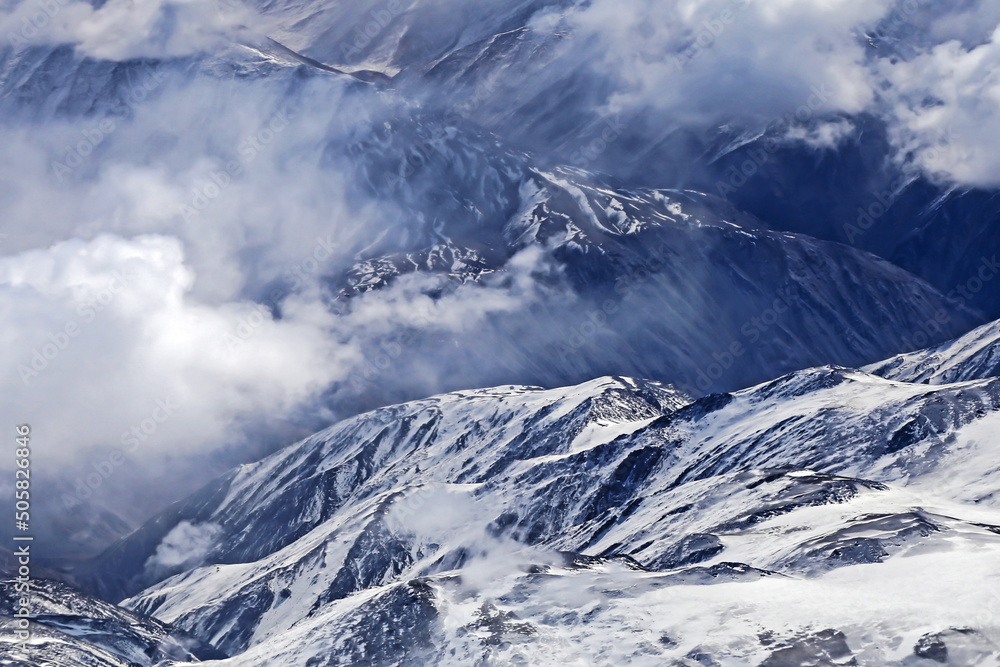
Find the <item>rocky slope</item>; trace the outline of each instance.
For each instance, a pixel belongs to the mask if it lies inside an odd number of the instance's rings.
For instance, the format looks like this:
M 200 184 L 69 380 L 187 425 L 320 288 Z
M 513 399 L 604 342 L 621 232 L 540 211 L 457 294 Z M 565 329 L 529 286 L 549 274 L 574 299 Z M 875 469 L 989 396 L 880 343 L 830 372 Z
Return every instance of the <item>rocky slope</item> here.
M 894 380 L 931 384 L 942 384 L 979 379 L 1000 375 L 1000 322 L 990 322 L 957 339 L 933 348 L 900 355 L 884 362 L 872 365 L 867 370 L 875 374 Z
M 27 642 L 20 643 L 15 636 L 13 615 L 18 601 L 24 594 L 19 592 L 15 580 L 0 580 L 0 664 L 15 667 L 149 667 L 175 661 L 197 661 L 224 658 L 224 654 L 173 627 L 93 598 L 62 584 L 35 578 L 31 583 L 29 632 L 31 636 Z
M 129 595 L 125 607 L 176 625 L 232 655 L 239 665 L 368 664 L 585 664 L 872 665 L 991 664 L 1000 657 L 994 563 L 1000 549 L 995 429 L 1000 422 L 1000 380 L 990 377 L 938 385 L 904 382 L 837 366 L 798 372 L 742 391 L 694 399 L 654 383 L 611 377 L 560 390 L 508 387 L 455 393 L 375 411 L 347 421 L 260 462 L 235 471 L 123 541 L 77 578 L 107 595 Z M 956 361 L 938 353 L 943 368 Z

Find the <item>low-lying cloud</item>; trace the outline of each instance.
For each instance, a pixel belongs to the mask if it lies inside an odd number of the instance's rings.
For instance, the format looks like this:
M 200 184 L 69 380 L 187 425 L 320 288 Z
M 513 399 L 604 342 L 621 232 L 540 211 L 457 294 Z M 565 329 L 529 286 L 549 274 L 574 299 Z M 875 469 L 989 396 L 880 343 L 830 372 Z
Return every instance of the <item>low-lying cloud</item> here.
M 655 117 L 660 128 L 706 131 L 722 126 L 752 132 L 782 121 L 796 126 L 785 137 L 820 149 L 834 147 L 850 131 L 843 115 L 872 114 L 886 122 L 900 162 L 940 181 L 992 188 L 1000 184 L 1000 166 L 989 149 L 1000 137 L 1000 98 L 996 94 L 1000 50 L 997 46 L 1000 8 L 984 0 L 945 3 L 932 0 L 834 0 L 825 3 L 811 0 L 669 0 L 598 1 L 578 4 L 568 11 L 558 7 L 536 14 L 532 24 L 537 31 L 556 33 L 573 59 L 588 61 L 609 89 L 603 113 L 634 118 Z
M 34 45 L 71 44 L 81 56 L 118 61 L 136 58 L 171 58 L 211 52 L 225 48 L 235 41 L 255 38 L 268 30 L 268 24 L 249 5 L 236 0 L 111 0 L 101 4 L 76 0 L 24 0 L 0 16 L 0 42 L 19 48 Z
M 10 398 L 2 409 L 7 419 L 34 423 L 40 438 L 57 445 L 63 458 L 80 447 L 105 445 L 128 447 L 130 427 L 151 417 L 160 400 L 176 403 L 176 414 L 160 421 L 154 442 L 144 453 L 168 447 L 173 452 L 193 451 L 223 441 L 228 425 L 244 412 L 263 411 L 282 416 L 320 390 L 350 364 L 350 349 L 330 346 L 327 333 L 334 317 L 317 301 L 293 295 L 284 302 L 281 319 L 275 319 L 267 309 L 246 300 L 209 304 L 191 295 L 197 274 L 185 262 L 182 243 L 168 236 L 140 236 L 129 239 L 102 234 L 91 241 L 74 240 L 0 259 L 0 309 L 12 324 L 3 350 L 8 370 L 0 393 Z
M 214 547 L 216 539 L 222 531 L 219 526 L 211 523 L 193 524 L 187 521 L 182 521 L 165 536 L 154 553 L 145 564 L 146 569 L 152 576 L 161 577 L 170 573 L 199 566 L 204 563 Z

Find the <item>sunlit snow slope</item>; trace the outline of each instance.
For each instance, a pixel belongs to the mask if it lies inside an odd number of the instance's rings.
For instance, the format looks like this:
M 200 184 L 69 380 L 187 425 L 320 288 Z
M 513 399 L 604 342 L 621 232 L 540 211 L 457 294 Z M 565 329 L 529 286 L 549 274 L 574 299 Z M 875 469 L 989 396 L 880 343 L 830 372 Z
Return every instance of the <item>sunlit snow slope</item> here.
M 346 421 L 258 463 L 241 467 L 107 551 L 80 580 L 108 595 L 129 595 L 124 606 L 175 625 L 235 656 L 226 665 L 454 664 L 721 665 L 996 665 L 1000 607 L 1000 467 L 996 463 L 1000 417 L 1000 380 L 992 377 L 939 385 L 903 382 L 845 368 L 822 366 L 741 391 L 691 400 L 666 386 L 622 378 L 605 378 L 558 391 L 514 386 L 455 393 L 379 410 Z M 188 562 L 167 557 L 176 545 L 185 545 Z

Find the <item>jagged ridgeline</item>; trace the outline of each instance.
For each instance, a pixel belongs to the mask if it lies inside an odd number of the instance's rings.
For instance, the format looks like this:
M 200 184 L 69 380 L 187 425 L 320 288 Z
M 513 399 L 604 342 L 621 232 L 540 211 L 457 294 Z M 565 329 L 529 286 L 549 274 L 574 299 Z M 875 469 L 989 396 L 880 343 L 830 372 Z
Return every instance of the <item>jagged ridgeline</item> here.
M 802 371 L 741 391 L 695 399 L 662 384 L 612 376 L 556 391 L 517 386 L 454 393 L 373 411 L 336 425 L 255 464 L 238 468 L 161 515 L 72 575 L 77 585 L 121 604 L 136 618 L 152 616 L 237 658 L 223 665 L 374 664 L 556 664 L 576 660 L 598 665 L 727 664 L 986 664 L 1000 656 L 995 640 L 1000 602 L 992 586 L 1000 543 L 995 448 L 987 436 L 1000 422 L 1000 380 L 984 374 L 981 360 L 999 348 L 993 325 L 924 356 L 963 381 L 901 381 L 898 360 L 863 371 L 831 366 Z M 81 652 L 93 640 L 70 634 Z M 171 557 L 177 545 L 192 545 L 181 559 Z

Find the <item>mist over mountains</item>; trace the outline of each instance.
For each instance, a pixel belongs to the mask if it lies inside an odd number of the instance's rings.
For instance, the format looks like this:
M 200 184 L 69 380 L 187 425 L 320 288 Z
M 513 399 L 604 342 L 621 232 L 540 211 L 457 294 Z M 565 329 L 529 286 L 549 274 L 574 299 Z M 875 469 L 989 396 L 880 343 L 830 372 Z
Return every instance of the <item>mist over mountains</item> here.
M 218 650 L 242 664 L 289 664 L 555 664 L 665 664 L 979 664 L 996 639 L 996 619 L 953 617 L 949 607 L 919 623 L 902 611 L 916 604 L 894 588 L 889 606 L 807 622 L 769 607 L 728 639 L 710 639 L 701 621 L 718 616 L 729 593 L 664 594 L 760 580 L 770 602 L 814 585 L 851 595 L 873 584 L 882 563 L 901 581 L 926 575 L 955 543 L 956 575 L 928 588 L 930 598 L 988 573 L 995 529 L 990 427 L 995 411 L 998 249 L 1000 11 L 989 2 L 752 0 L 255 2 L 23 0 L 0 11 L 0 308 L 5 320 L 0 412 L 7 423 L 33 426 L 37 545 L 54 580 L 38 619 L 51 643 L 80 664 L 178 664 Z M 693 619 L 602 653 L 583 637 L 597 628 L 626 637 L 660 604 L 690 610 Z M 600 593 L 591 616 L 546 611 L 577 576 Z M 431 527 L 391 509 L 423 489 L 442 517 Z M 79 629 L 108 623 L 131 637 L 126 651 Z M 868 621 L 892 614 L 876 640 L 860 632 Z M 380 636 L 377 619 L 404 627 L 396 638 Z M 849 582 L 825 578 L 833 570 L 864 573 Z M 930 554 L 910 571 L 895 558 Z M 154 648 L 166 636 L 188 655 Z M 766 524 L 775 543 L 758 542 L 757 524 Z M 741 498 L 739 512 L 713 484 Z

